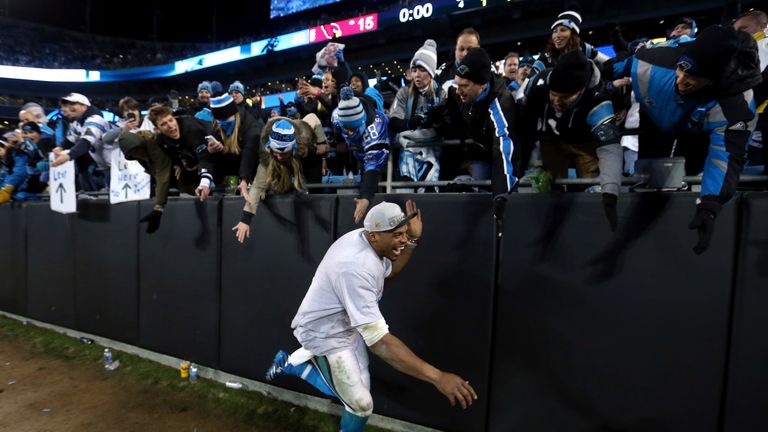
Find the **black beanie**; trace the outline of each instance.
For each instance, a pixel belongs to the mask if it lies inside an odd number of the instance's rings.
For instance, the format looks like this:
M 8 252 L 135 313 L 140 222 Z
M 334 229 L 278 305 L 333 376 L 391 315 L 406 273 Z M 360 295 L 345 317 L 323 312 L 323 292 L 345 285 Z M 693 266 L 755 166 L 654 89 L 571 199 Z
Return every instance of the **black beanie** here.
M 591 77 L 592 69 L 590 64 L 583 53 L 580 49 L 575 49 L 561 55 L 549 76 L 548 81 L 549 89 L 555 92 L 565 94 L 573 94 L 587 87 Z
M 491 62 L 487 53 L 483 48 L 477 47 L 469 49 L 467 53 L 460 63 L 456 71 L 456 75 L 460 77 L 471 81 L 478 84 L 485 84 L 491 81 Z
M 227 93 L 225 93 L 220 96 L 211 98 L 210 105 L 213 117 L 217 120 L 226 120 L 238 113 L 237 105 L 232 97 Z
M 698 77 L 706 78 L 715 81 L 723 74 L 738 48 L 736 31 L 732 28 L 718 25 L 707 28 L 698 35 L 694 41 L 685 44 L 686 48 L 682 56 L 677 60 L 677 65 L 682 71 Z
M 331 69 L 330 72 L 333 78 L 336 82 L 336 88 L 338 89 L 347 84 L 348 77 L 347 76 L 346 71 L 341 68 L 337 67 L 338 68 Z
M 35 122 L 28 121 L 23 124 L 22 129 L 23 131 L 27 132 L 27 131 L 31 132 L 35 132 L 39 134 L 41 133 L 41 130 L 38 124 Z

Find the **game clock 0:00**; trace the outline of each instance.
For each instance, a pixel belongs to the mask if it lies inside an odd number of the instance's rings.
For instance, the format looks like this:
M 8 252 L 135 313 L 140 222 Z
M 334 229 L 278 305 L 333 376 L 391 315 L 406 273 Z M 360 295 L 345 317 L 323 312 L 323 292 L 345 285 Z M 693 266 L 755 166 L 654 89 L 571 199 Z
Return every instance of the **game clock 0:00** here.
M 432 15 L 433 11 L 433 7 L 431 3 L 426 3 L 422 5 L 417 5 L 412 8 L 402 8 L 399 13 L 399 20 L 403 23 L 414 20 L 418 20 L 424 18 L 428 18 Z

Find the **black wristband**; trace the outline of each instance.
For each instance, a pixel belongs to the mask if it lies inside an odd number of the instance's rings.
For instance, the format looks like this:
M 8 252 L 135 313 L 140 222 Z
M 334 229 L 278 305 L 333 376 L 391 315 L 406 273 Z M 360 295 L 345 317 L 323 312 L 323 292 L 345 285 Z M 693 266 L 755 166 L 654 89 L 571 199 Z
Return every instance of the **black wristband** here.
M 240 222 L 241 222 L 245 224 L 250 225 L 254 216 L 254 214 L 243 210 Z

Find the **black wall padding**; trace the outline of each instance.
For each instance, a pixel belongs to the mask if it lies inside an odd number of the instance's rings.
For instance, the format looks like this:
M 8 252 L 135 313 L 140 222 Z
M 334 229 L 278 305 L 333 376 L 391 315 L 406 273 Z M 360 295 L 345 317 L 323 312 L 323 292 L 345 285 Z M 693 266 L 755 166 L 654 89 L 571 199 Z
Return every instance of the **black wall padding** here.
M 83 201 L 79 203 L 81 208 L 75 221 L 75 230 L 77 234 L 74 239 L 75 261 L 75 270 L 77 277 L 75 304 L 76 310 L 76 329 L 128 343 L 134 344 L 138 342 L 138 214 L 138 203 L 132 202 L 112 205 L 105 199 L 91 201 Z M 85 202 L 89 210 L 83 209 Z
M 27 264 L 28 313 L 30 317 L 42 321 L 70 328 L 75 328 L 74 288 L 76 283 L 75 261 L 84 258 L 75 256 L 73 233 L 76 214 L 63 214 L 52 212 L 48 202 L 27 204 L 26 210 L 27 228 Z
M 320 261 L 333 240 L 333 228 L 335 224 L 336 196 L 305 195 L 293 198 L 289 196 L 271 197 L 260 205 L 251 225 L 251 237 L 243 244 L 238 243 L 232 230 L 242 215 L 243 199 L 239 197 L 224 201 L 222 233 L 221 356 L 221 366 L 223 370 L 264 382 L 264 375 L 278 349 L 283 349 L 289 354 L 299 346 L 293 335 L 291 322 L 311 282 Z M 275 385 L 318 395 L 309 385 L 294 378 L 282 378 L 275 381 Z
M 15 314 L 26 315 L 27 311 L 27 294 L 26 281 L 27 263 L 26 240 L 26 220 L 24 207 L 17 203 L 13 203 L 0 206 L 0 227 L 2 227 L 2 237 L 0 241 L 0 261 L 3 271 L 0 281 L 0 310 L 4 310 Z
M 735 291 L 732 347 L 730 359 L 724 427 L 724 432 L 761 431 L 768 430 L 768 405 L 766 397 L 768 386 L 768 374 L 765 369 L 768 364 L 768 338 L 765 333 L 768 328 L 768 223 L 768 194 L 746 194 L 743 202 L 741 243 L 737 267 L 738 273 Z
M 207 366 L 218 367 L 219 333 L 219 243 L 220 230 L 217 225 L 220 206 L 220 201 L 212 200 L 202 203 L 191 199 L 171 199 L 166 207 L 159 230 L 151 235 L 144 232 L 145 224 L 140 224 L 139 241 L 139 343 L 144 348 L 187 359 Z M 147 201 L 140 204 L 140 214 L 144 215 L 152 210 L 153 202 Z
M 224 370 L 264 382 L 264 375 L 279 348 L 289 354 L 300 346 L 292 334 L 291 322 L 310 284 L 316 268 L 333 240 L 333 232 L 336 204 L 336 196 L 306 195 L 293 198 L 286 196 L 270 197 L 261 204 L 252 222 L 250 239 L 241 245 L 235 238 L 232 228 L 240 220 L 243 206 L 242 198 L 224 200 L 222 232 L 222 272 L 221 365 Z M 275 385 L 308 393 L 321 395 L 307 384 L 293 377 L 285 377 L 274 381 Z
M 722 395 L 736 231 L 736 200 L 730 202 L 720 214 L 710 250 L 698 257 L 691 250 L 697 235 L 686 228 L 694 212 L 694 194 L 643 194 L 623 195 L 620 200 L 620 226 L 617 234 L 610 234 L 598 195 L 581 194 L 555 195 L 517 195 L 507 206 L 504 224 L 502 279 L 497 305 L 494 367 L 492 373 L 492 408 L 489 415 L 490 431 L 607 431 L 640 432 L 717 431 Z
M 406 198 L 414 199 L 423 216 L 424 232 L 420 243 L 407 266 L 397 277 L 386 283 L 380 307 L 392 333 L 403 341 L 419 356 L 439 369 L 457 374 L 470 381 L 480 396 L 479 400 L 466 411 L 451 407 L 446 399 L 431 385 L 400 373 L 370 353 L 374 412 L 448 431 L 482 431 L 485 427 L 492 325 L 493 227 L 490 195 L 442 195 L 414 195 L 378 195 L 375 204 L 384 199 L 398 203 L 404 210 Z M 362 225 L 353 225 L 354 202 L 351 197 L 339 197 L 339 236 Z

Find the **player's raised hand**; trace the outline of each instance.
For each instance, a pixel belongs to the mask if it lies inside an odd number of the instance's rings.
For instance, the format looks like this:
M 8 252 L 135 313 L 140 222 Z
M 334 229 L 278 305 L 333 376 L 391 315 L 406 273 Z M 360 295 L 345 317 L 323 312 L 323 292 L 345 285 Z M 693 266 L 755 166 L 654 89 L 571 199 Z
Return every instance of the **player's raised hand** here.
M 408 228 L 407 235 L 412 239 L 417 239 L 421 237 L 423 228 L 421 215 L 420 211 L 413 200 L 407 200 L 406 203 L 406 215 L 409 216 L 414 213 L 416 213 L 416 217 L 415 217 L 408 222 Z

